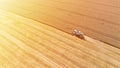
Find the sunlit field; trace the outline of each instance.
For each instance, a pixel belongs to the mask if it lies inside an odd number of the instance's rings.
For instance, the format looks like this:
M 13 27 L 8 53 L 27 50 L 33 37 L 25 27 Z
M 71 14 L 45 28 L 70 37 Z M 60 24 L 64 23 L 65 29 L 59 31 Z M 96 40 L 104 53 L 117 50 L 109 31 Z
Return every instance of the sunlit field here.
M 0 0 L 0 68 L 120 68 L 120 59 L 119 61 L 120 55 L 120 5 L 120 1 L 118 0 Z M 72 34 L 74 30 L 79 30 L 83 32 L 83 37 L 86 39 L 82 39 L 79 37 L 77 37 Z

